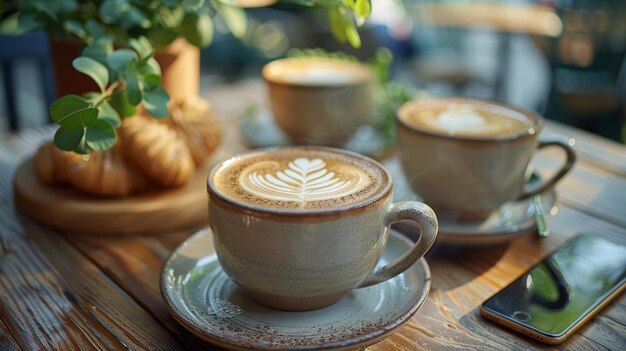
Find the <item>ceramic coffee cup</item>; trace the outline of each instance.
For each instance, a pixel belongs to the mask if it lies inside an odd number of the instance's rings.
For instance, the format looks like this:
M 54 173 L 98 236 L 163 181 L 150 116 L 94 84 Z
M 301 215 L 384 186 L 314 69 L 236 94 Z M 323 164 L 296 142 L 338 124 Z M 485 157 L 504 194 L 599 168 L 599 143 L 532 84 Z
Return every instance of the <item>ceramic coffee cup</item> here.
M 422 197 L 423 201 L 433 207 L 440 218 L 463 221 L 484 219 L 506 202 L 538 194 L 555 185 L 572 167 L 576 159 L 574 149 L 565 141 L 540 136 L 542 128 L 542 119 L 534 113 L 500 103 L 460 98 L 442 98 L 404 104 L 399 111 L 397 121 L 397 138 L 402 167 L 406 178 L 414 191 Z M 566 158 L 561 169 L 540 186 L 533 189 L 525 189 L 527 168 L 536 149 L 555 145 L 565 150 Z
M 368 120 L 373 106 L 373 75 L 369 67 L 363 63 L 330 58 L 312 58 L 305 57 L 274 60 L 263 67 L 262 73 L 268 88 L 270 106 L 276 122 L 294 144 L 338 146 L 344 145 L 357 128 Z
M 208 184 L 210 226 L 213 232 L 216 252 L 223 269 L 242 290 L 255 300 L 270 307 L 283 310 L 310 310 L 330 305 L 353 289 L 383 282 L 405 271 L 426 253 L 435 240 L 438 224 L 435 214 L 426 204 L 412 201 L 392 204 L 392 179 L 389 173 L 376 161 L 355 153 L 324 147 L 283 147 L 257 150 L 236 156 L 217 165 L 209 175 Z M 412 249 L 394 262 L 374 271 L 386 245 L 391 224 L 402 220 L 415 221 L 421 227 L 421 236 Z

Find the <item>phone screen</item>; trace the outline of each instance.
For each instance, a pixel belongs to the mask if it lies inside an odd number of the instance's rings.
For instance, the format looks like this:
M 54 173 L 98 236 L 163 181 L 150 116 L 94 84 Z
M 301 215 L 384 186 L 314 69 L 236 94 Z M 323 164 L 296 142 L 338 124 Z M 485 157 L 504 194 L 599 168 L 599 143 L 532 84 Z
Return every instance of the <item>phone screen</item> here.
M 483 309 L 550 336 L 561 336 L 616 289 L 626 282 L 626 246 L 616 244 L 606 240 L 588 235 L 579 235 L 565 244 L 521 277 L 483 303 Z

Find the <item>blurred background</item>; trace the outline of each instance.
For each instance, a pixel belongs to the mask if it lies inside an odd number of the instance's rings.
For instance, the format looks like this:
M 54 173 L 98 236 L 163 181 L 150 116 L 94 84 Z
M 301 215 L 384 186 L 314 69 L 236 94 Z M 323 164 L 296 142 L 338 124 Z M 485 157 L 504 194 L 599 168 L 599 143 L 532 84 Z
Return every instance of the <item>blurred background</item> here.
M 285 55 L 290 48 L 321 48 L 331 51 L 343 51 L 365 60 L 373 56 L 378 47 L 387 47 L 394 55 L 391 78 L 438 95 L 454 95 L 498 100 L 537 111 L 546 117 L 602 135 L 622 143 L 626 143 L 625 117 L 626 113 L 626 0 L 565 0 L 471 1 L 373 0 L 372 15 L 361 31 L 362 47 L 356 51 L 347 44 L 339 44 L 330 34 L 325 12 L 301 7 L 295 4 L 283 3 L 264 8 L 248 9 L 248 31 L 242 40 L 235 39 L 217 24 L 217 31 L 213 44 L 202 52 L 202 90 L 243 79 L 260 79 L 260 69 L 264 63 Z M 32 33 L 16 37 L 0 35 L 0 131 L 16 130 L 49 122 L 47 107 L 56 98 L 47 36 L 42 33 Z

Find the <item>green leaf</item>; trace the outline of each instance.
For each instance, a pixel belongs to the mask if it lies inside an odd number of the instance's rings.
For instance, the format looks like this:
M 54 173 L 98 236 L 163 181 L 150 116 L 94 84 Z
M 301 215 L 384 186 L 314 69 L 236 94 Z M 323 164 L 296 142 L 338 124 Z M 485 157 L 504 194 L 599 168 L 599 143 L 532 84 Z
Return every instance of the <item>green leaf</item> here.
M 151 89 L 144 92 L 143 99 L 143 105 L 146 110 L 153 116 L 157 118 L 164 118 L 168 116 L 168 112 L 167 103 L 169 100 L 169 96 L 165 90 L 160 86 L 156 86 Z
M 174 30 L 161 27 L 153 27 L 148 31 L 147 35 L 151 42 L 152 42 L 158 47 L 164 47 L 168 45 L 177 38 L 177 34 Z
M 96 108 L 91 107 L 91 104 L 80 97 L 75 95 L 67 95 L 55 101 L 50 107 L 50 113 L 53 121 L 58 124 L 67 129 L 74 129 L 94 123 L 95 119 L 97 119 L 98 113 Z
M 360 16 L 364 18 L 368 18 L 371 13 L 371 0 L 356 0 L 354 8 L 356 13 Z
M 344 18 L 342 14 L 339 9 L 335 8 L 336 9 L 330 9 L 328 13 L 329 25 L 333 36 L 337 41 L 341 43 L 345 43 L 347 39 L 345 31 Z
M 247 18 L 244 10 L 241 8 L 224 4 L 222 3 L 219 7 L 219 13 L 225 23 L 231 34 L 237 38 L 241 39 L 245 35 L 247 31 Z
M 134 51 L 127 49 L 119 49 L 109 54 L 107 58 L 107 62 L 111 68 L 118 72 L 123 72 L 127 71 L 130 67 L 134 67 L 137 60 L 137 55 Z
M 142 96 L 138 81 L 136 75 L 132 72 L 127 73 L 129 74 L 124 75 L 124 79 L 126 84 L 126 90 L 129 103 L 136 106 L 141 102 Z
M 65 129 L 77 129 L 89 126 L 95 123 L 98 117 L 98 112 L 97 108 L 92 107 L 80 110 L 69 114 L 64 118 L 60 122 L 61 127 Z
M 183 0 L 183 6 L 186 12 L 191 12 L 199 10 L 203 5 L 204 4 L 204 0 Z
M 95 81 L 100 88 L 101 92 L 105 91 L 108 84 L 109 77 L 107 68 L 102 64 L 94 59 L 87 57 L 79 57 L 73 60 L 72 64 L 75 69 L 80 72 L 87 75 Z
M 98 39 L 104 36 L 106 32 L 102 24 L 97 21 L 93 19 L 88 19 L 85 24 L 85 28 L 87 32 L 90 35 L 95 39 Z
M 124 28 L 131 28 L 137 26 L 146 29 L 151 27 L 152 23 L 145 13 L 143 12 L 137 7 L 131 5 L 127 15 L 123 18 L 121 25 Z
M 152 74 L 147 74 L 143 76 L 143 77 L 145 85 L 149 87 L 157 85 L 160 85 L 161 81 L 161 77 L 160 75 Z
M 204 47 L 209 45 L 213 38 L 213 25 L 212 20 L 208 13 L 203 13 L 199 14 L 194 12 L 190 12 L 185 14 L 180 28 L 181 32 L 188 42 L 198 47 Z
M 107 58 L 109 54 L 113 51 L 113 44 L 111 39 L 105 38 L 94 40 L 91 45 L 85 46 L 81 54 L 83 56 L 92 58 L 97 61 L 103 64 L 107 64 Z
M 76 21 L 72 20 L 68 20 L 63 23 L 63 28 L 68 32 L 78 37 L 78 38 L 85 39 L 87 35 L 87 33 L 83 27 L 82 24 Z
M 76 129 L 70 130 L 62 128 L 58 128 L 54 136 L 54 144 L 60 149 L 66 151 L 73 151 L 85 154 L 90 153 L 85 143 L 85 128 Z
M 25 13 L 15 12 L 9 16 L 4 19 L 0 24 L 0 34 L 11 35 L 19 35 L 39 29 L 41 25 L 36 19 L 34 15 L 29 13 Z
M 122 19 L 127 15 L 130 10 L 130 6 L 127 0 L 104 0 L 100 6 L 100 11 L 99 9 L 100 16 L 105 23 L 111 24 L 116 22 Z
M 349 19 L 344 19 L 344 27 L 345 33 L 347 40 L 351 45 L 354 48 L 360 48 L 361 44 L 361 40 L 358 32 L 353 22 Z
M 122 117 L 126 117 L 133 116 L 136 112 L 136 107 L 129 102 L 127 97 L 126 90 L 116 89 L 111 96 L 110 104 Z
M 121 119 L 117 111 L 105 100 L 98 108 L 99 112 L 99 117 L 97 118 L 104 120 L 108 123 L 115 128 L 119 127 L 121 124 Z
M 117 135 L 114 128 L 105 120 L 99 119 L 96 123 L 86 129 L 85 137 L 87 146 L 92 149 L 98 151 L 103 151 L 109 149 L 116 143 L 117 139 Z
M 137 39 L 133 38 L 129 39 L 129 45 L 139 54 L 140 60 L 150 56 L 154 51 L 151 44 L 145 36 L 140 36 Z

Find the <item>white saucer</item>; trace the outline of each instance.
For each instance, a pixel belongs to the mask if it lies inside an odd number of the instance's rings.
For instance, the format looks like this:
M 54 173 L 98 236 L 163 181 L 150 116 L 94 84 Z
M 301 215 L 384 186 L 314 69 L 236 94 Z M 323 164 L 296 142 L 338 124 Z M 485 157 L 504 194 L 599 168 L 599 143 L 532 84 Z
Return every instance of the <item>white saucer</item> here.
M 448 221 L 440 219 L 438 241 L 449 245 L 470 246 L 484 246 L 502 244 L 536 231 L 535 208 L 532 197 L 524 200 L 507 202 L 485 220 L 466 222 L 460 222 Z M 393 177 L 394 183 L 394 192 L 393 196 L 394 202 L 409 200 L 421 200 L 419 194 L 414 193 L 404 176 L 399 158 L 395 157 L 385 160 L 383 164 Z M 545 219 L 549 219 L 558 213 L 557 197 L 553 188 L 541 194 L 540 199 Z M 397 228 L 410 236 L 417 235 L 419 229 L 410 222 L 403 222 Z M 533 181 L 540 181 L 541 177 L 535 176 Z
M 423 258 L 400 275 L 388 281 L 369 287 L 355 290 L 333 305 L 319 310 L 303 312 L 287 312 L 270 309 L 253 301 L 243 294 L 221 269 L 215 253 L 210 229 L 204 229 L 180 244 L 168 259 L 161 274 L 161 292 L 172 316 L 196 336 L 208 342 L 225 348 L 237 350 L 309 350 L 316 349 L 351 350 L 375 343 L 406 323 L 424 303 L 430 289 L 430 269 Z M 414 244 L 400 234 L 392 232 L 379 266 L 386 264 L 400 256 Z
M 259 106 L 255 111 L 247 114 L 242 120 L 240 127 L 242 133 L 246 139 L 249 147 L 253 148 L 288 145 L 289 141 L 287 137 L 275 122 L 271 112 L 267 109 Z M 366 155 L 379 155 L 386 151 L 384 145 L 384 141 L 381 135 L 371 125 L 364 125 L 359 127 L 342 148 Z

